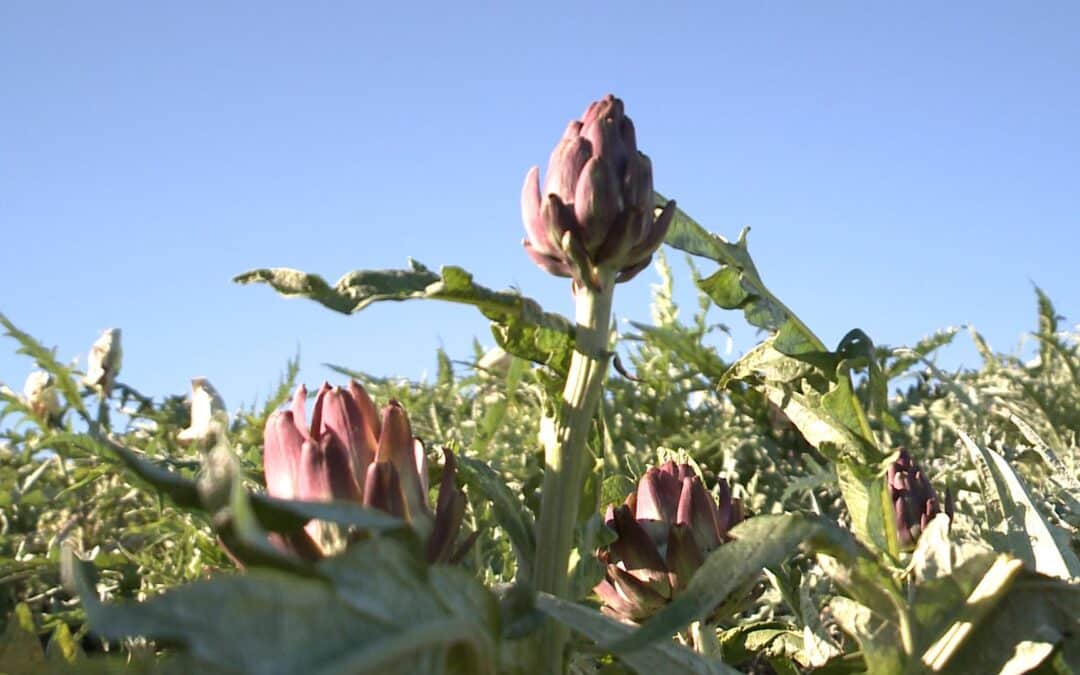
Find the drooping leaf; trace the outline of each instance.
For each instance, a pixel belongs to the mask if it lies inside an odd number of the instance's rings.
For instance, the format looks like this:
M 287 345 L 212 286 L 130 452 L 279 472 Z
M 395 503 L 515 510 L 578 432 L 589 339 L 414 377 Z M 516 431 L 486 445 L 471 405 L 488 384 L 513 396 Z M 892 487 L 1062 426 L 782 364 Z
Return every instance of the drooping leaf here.
M 409 269 L 355 271 L 342 276 L 332 287 L 321 276 L 287 268 L 255 269 L 239 275 L 233 279 L 240 284 L 265 283 L 284 296 L 308 297 L 333 310 L 346 314 L 355 313 L 376 302 L 418 299 L 434 299 L 476 306 L 493 324 L 493 333 L 500 347 L 515 355 L 550 367 L 561 374 L 566 372 L 574 343 L 574 327 L 565 317 L 543 311 L 537 302 L 513 291 L 494 291 L 474 283 L 472 275 L 459 267 L 445 266 L 436 274 L 418 262 L 411 260 Z

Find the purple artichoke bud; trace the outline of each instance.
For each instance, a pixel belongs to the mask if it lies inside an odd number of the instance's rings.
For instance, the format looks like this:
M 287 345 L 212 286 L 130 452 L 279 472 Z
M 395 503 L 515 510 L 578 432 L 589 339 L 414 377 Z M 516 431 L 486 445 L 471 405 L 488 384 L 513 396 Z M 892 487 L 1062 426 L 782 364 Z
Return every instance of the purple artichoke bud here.
M 911 549 L 920 535 L 934 516 L 941 512 L 941 508 L 932 485 L 920 468 L 905 449 L 901 449 L 897 460 L 888 467 L 886 478 L 894 513 L 894 520 L 900 544 L 904 548 Z M 953 514 L 951 494 L 946 493 L 946 513 L 951 519 Z
M 428 501 L 428 460 L 422 442 L 413 436 L 406 411 L 395 399 L 384 408 L 381 420 L 375 404 L 360 384 L 354 381 L 345 389 L 324 383 L 315 399 L 310 430 L 305 421 L 307 389 L 298 386 L 289 410 L 276 412 L 269 417 L 264 432 L 264 469 L 268 493 L 274 497 L 315 501 L 349 500 L 382 510 L 411 522 L 427 537 L 427 557 L 433 562 L 457 561 L 471 542 L 456 546 L 466 506 L 465 495 L 454 485 L 456 466 L 452 452 L 444 451 L 445 461 L 437 506 L 433 516 Z M 318 538 L 317 520 L 308 524 L 312 537 L 301 535 L 271 538 L 272 542 L 283 550 L 309 557 L 311 547 Z
M 605 566 L 605 577 L 595 588 L 605 613 L 625 621 L 641 622 L 663 607 L 682 591 L 710 552 L 730 540 L 726 532 L 741 519 L 741 504 L 732 498 L 726 481 L 719 479 L 720 505 L 709 493 L 688 464 L 677 465 L 671 460 L 658 468 L 648 469 L 636 488 L 618 508 L 609 508 L 605 520 L 618 536 L 608 547 L 598 552 L 598 557 Z
M 591 104 L 580 121 L 572 121 L 551 155 L 542 193 L 538 166 L 527 173 L 522 192 L 522 216 L 527 236 L 523 243 L 531 259 L 550 274 L 573 278 L 576 285 L 597 286 L 596 268 L 603 266 L 617 271 L 616 281 L 627 281 L 649 264 L 652 255 L 665 236 L 675 212 L 675 201 L 668 202 L 659 215 L 654 213 L 652 171 L 649 158 L 638 151 L 633 123 L 624 113 L 622 100 L 609 96 Z

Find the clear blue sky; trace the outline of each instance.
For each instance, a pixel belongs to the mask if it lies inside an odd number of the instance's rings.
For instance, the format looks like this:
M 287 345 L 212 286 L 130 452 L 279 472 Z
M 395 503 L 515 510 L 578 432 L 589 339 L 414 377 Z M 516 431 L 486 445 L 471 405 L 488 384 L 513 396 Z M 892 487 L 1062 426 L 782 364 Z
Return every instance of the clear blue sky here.
M 486 321 L 470 308 L 424 303 L 377 306 L 352 317 L 337 316 L 308 301 L 280 299 L 266 287 L 233 286 L 232 275 L 256 266 L 291 266 L 321 273 L 331 281 L 350 269 L 404 266 L 409 255 L 431 266 L 462 264 L 488 287 L 517 286 L 552 310 L 571 311 L 565 283 L 534 269 L 520 248 L 519 191 L 526 170 L 545 161 L 565 124 L 608 91 L 625 99 L 642 148 L 653 160 L 657 186 L 713 231 L 732 237 L 751 224 L 751 249 L 768 284 L 830 344 L 857 326 L 881 343 L 906 344 L 942 326 L 972 322 L 1001 350 L 1010 350 L 1034 323 L 1033 281 L 1043 287 L 1074 324 L 1080 317 L 1080 4 L 1066 2 L 766 3 L 113 3 L 27 2 L 0 6 L 0 311 L 69 358 L 81 357 L 102 328 L 123 327 L 126 356 L 122 379 L 152 395 L 185 392 L 191 375 L 209 375 L 232 407 L 264 395 L 299 346 L 307 383 L 329 375 L 320 363 L 338 363 L 380 375 L 419 376 L 434 369 L 436 346 L 468 358 L 473 335 L 491 345 Z M 615 296 L 618 316 L 648 320 L 649 271 Z M 6 339 L 0 346 L 0 379 L 20 389 L 29 365 Z M 738 331 L 735 349 L 749 349 L 752 333 Z M 715 319 L 742 327 L 742 318 L 716 313 Z M 966 346 L 948 358 L 974 361 Z

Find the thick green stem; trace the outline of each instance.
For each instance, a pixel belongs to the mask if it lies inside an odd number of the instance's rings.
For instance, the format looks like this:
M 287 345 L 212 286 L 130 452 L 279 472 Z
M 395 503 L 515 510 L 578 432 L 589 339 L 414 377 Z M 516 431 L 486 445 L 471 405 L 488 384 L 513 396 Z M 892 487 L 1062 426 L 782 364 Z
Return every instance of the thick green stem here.
M 566 598 L 568 589 L 568 565 L 588 457 L 586 443 L 593 418 L 600 400 L 609 359 L 609 331 L 614 282 L 612 273 L 602 273 L 600 292 L 581 288 L 575 296 L 576 339 L 574 351 L 553 433 L 541 434 L 545 449 L 545 470 L 540 518 L 538 524 L 536 557 L 533 582 L 536 589 Z M 566 628 L 549 619 L 542 630 L 534 657 L 535 672 L 563 673 L 563 654 L 567 638 Z

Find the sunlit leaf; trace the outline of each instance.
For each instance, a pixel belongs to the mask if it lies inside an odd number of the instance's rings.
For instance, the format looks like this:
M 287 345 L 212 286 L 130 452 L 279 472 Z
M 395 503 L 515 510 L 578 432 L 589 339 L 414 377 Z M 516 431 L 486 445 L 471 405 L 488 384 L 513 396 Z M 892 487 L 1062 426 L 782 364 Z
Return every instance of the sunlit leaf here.
M 376 302 L 418 299 L 434 299 L 476 306 L 493 324 L 493 332 L 501 347 L 512 354 L 548 366 L 561 373 L 566 372 L 574 341 L 574 326 L 563 316 L 544 312 L 536 301 L 511 291 L 494 291 L 474 283 L 471 275 L 460 267 L 444 266 L 438 275 L 416 261 L 410 260 L 410 268 L 395 270 L 362 270 L 348 273 L 331 286 L 321 276 L 287 268 L 255 269 L 239 275 L 233 279 L 240 284 L 265 283 L 282 295 L 310 298 L 331 309 L 346 314 L 355 313 Z

